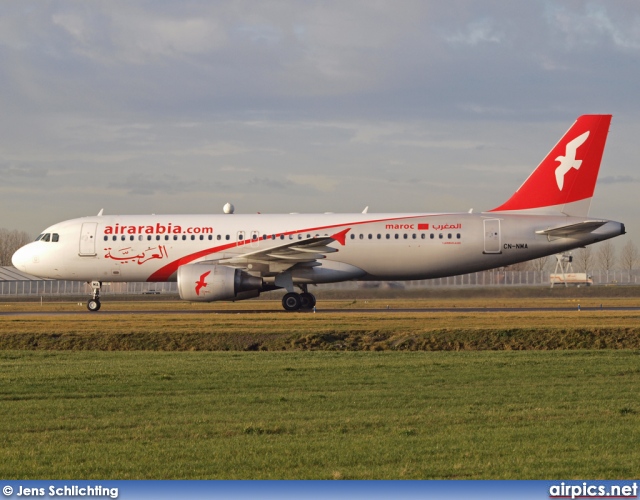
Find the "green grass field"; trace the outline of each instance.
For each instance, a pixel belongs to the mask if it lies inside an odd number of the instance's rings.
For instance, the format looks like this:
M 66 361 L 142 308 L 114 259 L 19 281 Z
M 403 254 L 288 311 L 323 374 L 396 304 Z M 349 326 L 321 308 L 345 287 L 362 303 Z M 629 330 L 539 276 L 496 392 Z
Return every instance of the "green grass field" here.
M 555 297 L 524 298 L 447 295 L 411 300 L 411 307 L 572 307 L 572 311 L 520 312 L 392 312 L 408 302 L 378 297 L 324 302 L 325 307 L 387 309 L 371 313 L 243 314 L 244 309 L 279 309 L 278 303 L 266 301 L 208 305 L 169 302 L 104 302 L 105 311 L 155 310 L 180 312 L 156 314 L 51 314 L 47 311 L 74 311 L 85 307 L 74 303 L 1 303 L 2 311 L 23 311 L 34 314 L 0 316 L 0 477 L 11 479 L 119 479 L 272 478 L 369 479 L 452 478 L 467 479 L 512 478 L 585 478 L 629 479 L 637 477 L 640 460 L 640 311 L 577 311 L 577 304 L 588 307 L 636 306 L 637 298 L 617 296 L 573 296 L 564 290 Z M 206 311 L 236 309 L 234 314 L 190 313 L 195 308 Z
M 202 352 L 0 351 L 0 476 L 7 479 L 84 478 L 118 479 L 133 478 L 336 478 L 633 478 L 638 474 L 640 431 L 640 354 L 635 350 L 480 352 Z

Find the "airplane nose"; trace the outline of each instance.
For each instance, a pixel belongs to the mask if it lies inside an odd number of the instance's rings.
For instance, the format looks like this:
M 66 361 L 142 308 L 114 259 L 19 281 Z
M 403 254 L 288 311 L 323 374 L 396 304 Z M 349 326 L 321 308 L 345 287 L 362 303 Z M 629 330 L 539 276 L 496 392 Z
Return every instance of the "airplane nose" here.
M 27 265 L 31 259 L 31 254 L 30 250 L 27 245 L 22 247 L 15 252 L 12 256 L 12 262 L 13 266 L 22 271 L 27 273 Z

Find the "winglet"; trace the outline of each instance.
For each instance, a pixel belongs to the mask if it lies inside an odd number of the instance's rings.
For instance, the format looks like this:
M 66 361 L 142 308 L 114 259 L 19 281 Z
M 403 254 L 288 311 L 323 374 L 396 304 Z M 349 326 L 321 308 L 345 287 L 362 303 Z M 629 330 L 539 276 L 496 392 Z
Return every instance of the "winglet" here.
M 335 234 L 330 237 L 339 243 L 343 246 L 345 245 L 347 232 L 352 228 L 348 228 Z
M 567 215 L 586 216 L 595 187 L 611 119 L 611 115 L 584 115 L 579 118 L 527 179 L 506 203 L 489 211 L 493 212 L 514 211 L 526 211 L 530 213 L 563 213 Z

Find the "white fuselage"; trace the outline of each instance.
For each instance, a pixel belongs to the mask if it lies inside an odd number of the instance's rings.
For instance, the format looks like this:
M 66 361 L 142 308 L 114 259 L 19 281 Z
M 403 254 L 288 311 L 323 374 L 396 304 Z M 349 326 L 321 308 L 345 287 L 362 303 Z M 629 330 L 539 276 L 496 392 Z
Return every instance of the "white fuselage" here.
M 291 271 L 293 283 L 318 283 L 351 280 L 409 280 L 434 278 L 490 269 L 549 255 L 610 238 L 624 233 L 624 225 L 608 220 L 592 232 L 561 237 L 535 233 L 554 227 L 584 222 L 593 218 L 495 213 L 445 213 L 441 214 L 373 214 L 137 215 L 88 217 L 61 222 L 46 229 L 40 239 L 17 251 L 12 262 L 22 271 L 45 278 L 88 281 L 175 281 L 178 268 L 187 264 L 224 261 L 254 251 L 278 247 L 288 242 L 332 235 L 345 231 L 344 242 L 334 241 L 329 245 L 338 251 L 323 256 L 315 267 Z M 272 283 L 280 270 L 266 266 L 259 273 L 266 283 Z M 252 264 L 244 270 L 252 274 Z

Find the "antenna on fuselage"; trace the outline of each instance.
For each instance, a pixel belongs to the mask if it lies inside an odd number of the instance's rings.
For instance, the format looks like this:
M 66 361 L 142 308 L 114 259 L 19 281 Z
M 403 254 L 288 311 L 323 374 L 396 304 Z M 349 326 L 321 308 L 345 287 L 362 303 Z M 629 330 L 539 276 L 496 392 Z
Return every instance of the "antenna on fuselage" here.
M 104 209 L 102 208 L 97 215 L 97 216 L 101 216 L 103 215 L 103 211 Z

